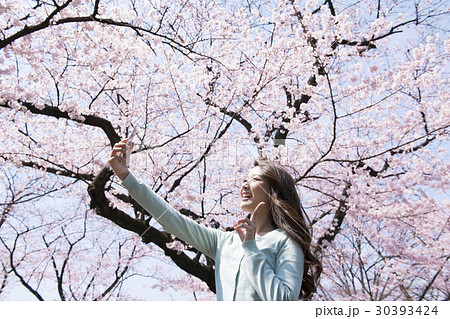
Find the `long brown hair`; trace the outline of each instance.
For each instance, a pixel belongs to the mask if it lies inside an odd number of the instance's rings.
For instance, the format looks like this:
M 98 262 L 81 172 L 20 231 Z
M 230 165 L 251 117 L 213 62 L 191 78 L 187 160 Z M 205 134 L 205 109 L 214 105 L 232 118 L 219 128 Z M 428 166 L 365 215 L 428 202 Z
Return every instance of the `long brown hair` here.
M 262 172 L 262 176 L 269 184 L 269 196 L 271 200 L 270 206 L 274 225 L 282 230 L 303 250 L 305 262 L 301 291 L 298 299 L 309 299 L 317 289 L 319 277 L 322 271 L 322 266 L 321 262 L 313 253 L 311 249 L 312 234 L 312 230 L 309 219 L 302 205 L 295 186 L 295 182 L 291 175 L 282 166 L 272 162 L 261 159 L 255 160 L 254 165 L 260 167 Z

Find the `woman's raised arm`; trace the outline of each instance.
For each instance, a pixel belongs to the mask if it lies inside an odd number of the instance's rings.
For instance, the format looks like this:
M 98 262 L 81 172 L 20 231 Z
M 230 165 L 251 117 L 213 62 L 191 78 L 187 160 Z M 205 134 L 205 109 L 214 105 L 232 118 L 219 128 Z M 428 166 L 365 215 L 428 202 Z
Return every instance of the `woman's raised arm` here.
M 216 253 L 218 237 L 220 236 L 221 231 L 201 225 L 180 213 L 171 206 L 162 198 L 150 189 L 143 183 L 137 180 L 130 172 L 126 164 L 126 154 L 131 151 L 133 144 L 127 145 L 128 138 L 114 145 L 110 158 L 108 162 L 115 173 L 133 198 L 153 216 L 156 221 L 169 233 L 179 238 L 202 252 L 209 257 L 214 258 Z

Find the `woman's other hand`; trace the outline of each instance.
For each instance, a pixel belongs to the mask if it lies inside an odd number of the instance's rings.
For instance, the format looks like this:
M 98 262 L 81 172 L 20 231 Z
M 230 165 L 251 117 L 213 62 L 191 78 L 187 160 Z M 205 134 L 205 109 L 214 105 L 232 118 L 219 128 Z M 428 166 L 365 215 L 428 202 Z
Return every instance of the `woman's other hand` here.
M 235 223 L 235 227 L 234 227 L 240 237 L 241 241 L 244 242 L 246 241 L 255 239 L 256 231 L 256 226 L 255 221 L 257 217 L 260 208 L 265 204 L 264 202 L 260 202 L 254 210 L 250 217 L 250 219 L 248 218 L 244 218 L 239 220 Z

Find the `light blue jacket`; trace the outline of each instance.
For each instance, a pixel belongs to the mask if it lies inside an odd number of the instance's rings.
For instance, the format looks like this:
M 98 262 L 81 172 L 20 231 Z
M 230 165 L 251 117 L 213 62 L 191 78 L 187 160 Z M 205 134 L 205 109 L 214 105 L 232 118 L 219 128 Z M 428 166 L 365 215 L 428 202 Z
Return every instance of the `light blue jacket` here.
M 217 300 L 297 300 L 300 292 L 304 267 L 304 256 L 302 250 L 282 231 L 277 229 L 255 239 L 242 243 L 236 232 L 226 232 L 201 225 L 177 211 L 144 184 L 137 179 L 130 173 L 122 183 L 127 189 L 132 197 L 146 209 L 163 227 L 166 231 L 188 243 L 209 257 L 215 260 L 215 277 Z

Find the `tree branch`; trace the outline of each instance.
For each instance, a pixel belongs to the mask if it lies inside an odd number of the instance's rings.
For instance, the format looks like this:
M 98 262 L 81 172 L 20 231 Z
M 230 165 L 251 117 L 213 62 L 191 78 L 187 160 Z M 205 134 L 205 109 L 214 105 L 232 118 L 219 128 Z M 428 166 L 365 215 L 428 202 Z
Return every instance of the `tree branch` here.
M 120 247 L 119 250 L 119 262 L 117 266 L 117 268 L 115 272 L 115 277 L 113 281 L 103 292 L 100 296 L 95 298 L 94 301 L 102 300 L 109 293 L 114 289 L 125 275 L 129 268 L 130 263 L 132 260 L 134 253 L 136 249 L 136 246 L 134 246 L 131 254 L 127 261 L 126 265 L 120 273 L 119 274 L 120 266 L 120 257 L 121 253 L 120 252 Z
M 21 234 L 17 234 L 16 238 L 15 239 L 14 244 L 12 249 L 8 247 L 2 238 L 0 236 L 0 240 L 5 248 L 8 250 L 9 254 L 9 260 L 12 271 L 16 276 L 24 287 L 29 291 L 40 301 L 44 301 L 43 297 L 40 295 L 38 291 L 31 287 L 31 285 L 24 279 L 22 275 L 20 275 L 14 262 L 14 253 L 16 249 L 17 242 Z
M 348 209 L 347 202 L 349 195 L 348 191 L 351 185 L 348 181 L 342 193 L 343 197 L 339 202 L 339 206 L 337 208 L 330 226 L 323 236 L 320 237 L 317 242 L 316 253 L 318 253 L 324 249 L 329 245 L 330 245 L 335 238 L 339 233 Z
M 427 285 L 418 300 L 420 301 L 424 299 L 427 293 L 430 289 L 443 269 L 445 264 L 447 263 L 450 258 L 450 254 L 445 260 L 444 263 L 435 274 L 428 284 Z
M 31 26 L 25 25 L 23 29 L 16 33 L 5 39 L 0 41 L 0 50 L 18 39 L 33 33 L 44 29 L 50 26 L 50 22 L 54 17 L 68 6 L 73 0 L 69 0 L 60 6 L 56 4 L 56 9 L 51 12 L 44 21 L 35 25 Z
M 111 123 L 107 120 L 97 116 L 93 115 L 81 115 L 80 114 L 81 118 L 77 117 L 71 117 L 70 112 L 62 111 L 58 108 L 53 106 L 45 105 L 41 108 L 36 107 L 34 104 L 27 102 L 22 101 L 18 101 L 22 106 L 30 112 L 34 114 L 38 114 L 53 117 L 58 119 L 62 118 L 85 124 L 91 126 L 100 128 L 104 131 L 108 138 L 112 147 L 118 142 L 120 141 L 120 137 L 115 131 Z M 0 103 L 0 107 L 12 109 L 10 101 Z
M 167 193 L 168 194 L 174 190 L 175 188 L 179 186 L 182 180 L 185 177 L 196 167 L 200 164 L 202 160 L 206 157 L 211 150 L 215 142 L 221 138 L 227 131 L 230 127 L 234 119 L 233 116 L 230 121 L 226 124 L 225 128 L 220 131 L 213 139 L 208 145 L 204 152 L 203 153 L 188 170 L 183 173 L 180 177 L 176 179 Z

